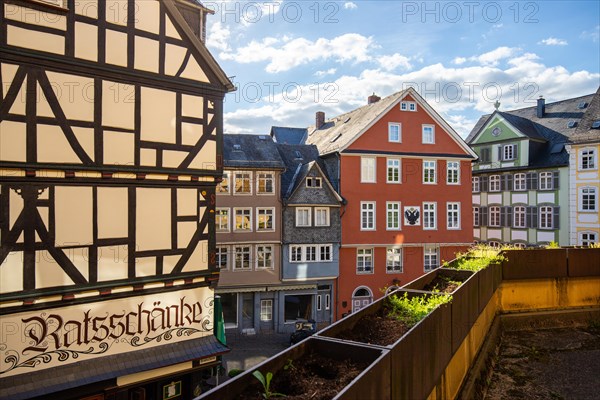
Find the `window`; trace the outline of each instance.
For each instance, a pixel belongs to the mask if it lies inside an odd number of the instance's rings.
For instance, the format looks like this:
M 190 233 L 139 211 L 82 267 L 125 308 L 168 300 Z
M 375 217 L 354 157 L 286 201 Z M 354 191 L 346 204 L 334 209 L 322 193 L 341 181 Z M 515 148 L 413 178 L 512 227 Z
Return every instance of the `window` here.
M 400 109 L 403 111 L 409 111 L 414 112 L 417 110 L 416 103 L 414 102 L 405 101 L 400 103 Z
M 387 230 L 399 230 L 400 228 L 401 202 L 387 202 L 386 205 L 387 211 L 386 216 L 387 214 Z
M 251 217 L 252 209 L 250 208 L 235 208 L 235 231 L 251 231 L 252 227 L 252 221 Z
M 237 293 L 222 293 L 217 295 L 220 295 L 223 312 L 223 316 L 225 324 L 225 328 L 234 328 L 238 326 L 237 316 L 238 304 L 238 298 Z
M 513 188 L 516 191 L 523 191 L 527 190 L 526 179 L 526 174 L 524 173 L 518 173 L 514 175 L 514 179 Z
M 320 256 L 319 261 L 326 262 L 331 262 L 332 260 L 332 245 L 320 245 Z
M 285 323 L 294 323 L 298 319 L 308 319 L 313 317 L 312 305 L 313 295 L 284 295 L 284 319 Z
M 306 227 L 311 226 L 311 209 L 309 208 L 303 208 L 299 207 L 297 208 L 296 209 L 296 226 L 299 227 Z
M 460 203 L 447 203 L 447 229 L 460 229 Z
M 324 245 L 290 245 L 290 262 L 332 262 L 333 259 L 332 254 L 332 244 L 326 244 Z
M 235 188 L 234 190 L 235 194 L 251 194 L 251 173 L 235 173 Z
M 387 182 L 390 183 L 400 183 L 400 160 L 398 159 L 387 159 Z
M 251 270 L 250 257 L 251 250 L 250 246 L 234 246 L 234 270 Z
M 501 209 L 500 211 L 500 206 L 493 206 L 489 207 L 489 226 L 494 227 L 499 227 L 500 225 L 500 215 Z
M 434 160 L 424 160 L 423 163 L 423 183 L 428 184 L 435 184 L 436 182 L 436 161 Z
M 513 227 L 516 228 L 525 228 L 526 226 L 526 207 L 524 206 L 515 206 L 513 209 Z
M 361 157 L 361 183 L 376 183 L 376 158 L 370 157 Z
M 218 268 L 223 269 L 227 269 L 228 265 L 228 248 L 226 247 L 217 247 L 216 250 L 216 263 Z
M 330 221 L 329 217 L 330 215 L 329 208 L 327 207 L 319 207 L 315 208 L 315 226 L 328 226 L 330 225 Z
M 228 172 L 224 172 L 222 177 L 222 181 L 217 185 L 216 190 L 217 193 L 229 193 L 229 186 L 230 188 L 229 179 L 230 173 Z
M 595 187 L 581 187 L 579 190 L 579 211 L 584 212 L 593 212 L 597 211 L 597 191 Z
M 480 177 L 472 177 L 472 192 L 475 193 L 479 193 L 480 191 Z
M 388 126 L 388 141 L 391 142 L 401 142 L 401 124 L 397 123 L 389 123 Z
M 589 246 L 593 244 L 598 242 L 597 235 L 595 232 L 580 232 L 579 235 L 579 245 L 582 246 Z
M 256 263 L 257 261 L 256 269 L 273 269 L 273 246 L 269 245 L 256 245 Z
M 473 209 L 473 225 L 476 227 L 480 226 L 480 209 L 478 206 L 474 206 Z
M 375 230 L 375 202 L 361 202 L 361 230 Z
M 539 217 L 539 228 L 544 229 L 553 229 L 554 225 L 553 216 L 553 207 L 549 206 L 542 206 L 541 208 L 540 206 Z
M 541 172 L 539 175 L 539 189 L 542 190 L 552 190 L 553 188 L 553 176 L 552 172 Z
M 259 173 L 258 175 L 257 190 L 257 194 L 274 194 L 274 178 L 272 173 Z
M 257 231 L 273 230 L 275 229 L 274 218 L 274 208 L 257 208 Z
M 431 271 L 439 266 L 438 256 L 438 252 L 439 248 L 434 246 L 426 246 L 424 249 L 424 268 L 425 272 Z
M 591 149 L 584 149 L 580 151 L 580 170 L 596 169 L 596 154 L 595 150 Z
M 313 262 L 317 261 L 317 246 L 313 245 L 308 245 L 310 246 L 305 246 L 305 261 L 309 262 Z
M 373 248 L 358 248 L 357 251 L 357 273 L 360 274 L 373 273 Z
M 322 309 L 322 295 L 317 295 L 316 300 L 317 306 L 317 311 L 321 311 Z
M 318 177 L 307 177 L 306 180 L 306 187 L 311 188 L 321 188 L 322 186 L 322 178 Z
M 497 192 L 501 191 L 501 179 L 500 175 L 491 175 L 489 178 L 489 188 L 490 192 Z
M 325 297 L 325 310 L 329 310 L 331 305 L 331 299 L 330 294 L 326 294 Z
M 510 144 L 508 145 L 504 145 L 502 148 L 502 160 L 514 160 L 516 157 L 516 145 Z
M 270 321 L 272 320 L 273 300 L 269 299 L 262 299 L 261 302 L 260 321 Z
M 491 149 L 488 147 L 484 147 L 486 148 L 481 148 L 480 153 L 480 162 L 483 163 L 490 163 L 491 161 Z
M 290 262 L 301 262 L 302 260 L 302 246 L 290 246 Z
M 402 248 L 387 248 L 386 267 L 386 273 L 403 273 L 402 254 Z
M 436 202 L 424 202 L 423 205 L 423 229 L 427 230 L 431 230 L 436 229 Z
M 435 137 L 434 126 L 432 125 L 423 125 L 422 128 L 422 143 L 425 144 L 434 144 L 435 142 Z
M 459 184 L 460 182 L 460 163 L 456 161 L 448 161 L 447 164 L 447 184 Z
M 215 219 L 216 229 L 217 232 L 228 232 L 230 228 L 229 227 L 229 208 L 217 208 L 216 213 Z

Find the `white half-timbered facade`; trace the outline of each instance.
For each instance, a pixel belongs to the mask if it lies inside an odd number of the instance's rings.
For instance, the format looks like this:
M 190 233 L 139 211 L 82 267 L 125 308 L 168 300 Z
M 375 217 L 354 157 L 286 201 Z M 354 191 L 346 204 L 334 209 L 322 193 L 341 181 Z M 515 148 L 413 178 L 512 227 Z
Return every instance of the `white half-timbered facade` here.
M 227 350 L 213 336 L 213 288 L 219 275 L 215 263 L 215 187 L 222 177 L 222 105 L 225 94 L 234 87 L 204 45 L 205 19 L 212 12 L 193 0 L 50 1 L 1 0 L 0 5 L 0 313 L 3 334 L 0 343 L 0 397 L 93 398 L 157 398 L 163 389 L 189 399 L 202 389 L 198 366 L 215 365 L 219 353 Z M 68 378 L 76 370 L 78 379 Z

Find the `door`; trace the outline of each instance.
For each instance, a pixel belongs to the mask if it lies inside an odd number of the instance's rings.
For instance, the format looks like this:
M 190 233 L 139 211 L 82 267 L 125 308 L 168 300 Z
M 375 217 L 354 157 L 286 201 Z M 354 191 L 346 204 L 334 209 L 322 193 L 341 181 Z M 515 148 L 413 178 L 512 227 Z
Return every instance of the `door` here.
M 254 328 L 254 293 L 244 293 L 242 296 L 242 330 L 250 329 Z
M 369 288 L 365 287 L 360 288 L 356 289 L 353 295 L 352 302 L 352 312 L 355 312 L 369 305 L 373 301 L 373 297 L 371 292 Z

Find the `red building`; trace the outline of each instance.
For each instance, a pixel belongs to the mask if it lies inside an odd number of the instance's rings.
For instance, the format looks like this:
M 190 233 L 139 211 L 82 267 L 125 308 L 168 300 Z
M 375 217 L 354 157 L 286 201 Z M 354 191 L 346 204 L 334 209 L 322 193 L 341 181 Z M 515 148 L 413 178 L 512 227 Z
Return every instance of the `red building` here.
M 330 176 L 339 178 L 334 183 L 347 203 L 342 210 L 342 243 L 339 262 L 340 270 L 337 305 L 337 317 L 361 308 L 383 295 L 387 287 L 405 284 L 439 265 L 442 261 L 452 259 L 457 251 L 465 250 L 473 241 L 472 225 L 471 161 L 477 157 L 460 137 L 418 93 L 411 88 L 382 99 L 374 95 L 369 97 L 367 105 L 331 119 L 325 119 L 324 113 L 317 112 L 315 126 L 309 128 L 307 143 L 316 145 L 328 168 Z

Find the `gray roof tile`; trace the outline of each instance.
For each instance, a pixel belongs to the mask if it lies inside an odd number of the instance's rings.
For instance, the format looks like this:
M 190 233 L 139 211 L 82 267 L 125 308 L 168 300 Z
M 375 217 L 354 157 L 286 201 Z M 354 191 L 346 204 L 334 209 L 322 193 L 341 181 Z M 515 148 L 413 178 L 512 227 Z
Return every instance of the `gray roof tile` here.
M 279 155 L 275 144 L 270 136 L 266 135 L 223 134 L 224 142 L 223 147 L 224 167 L 247 168 L 283 169 L 285 166 Z

